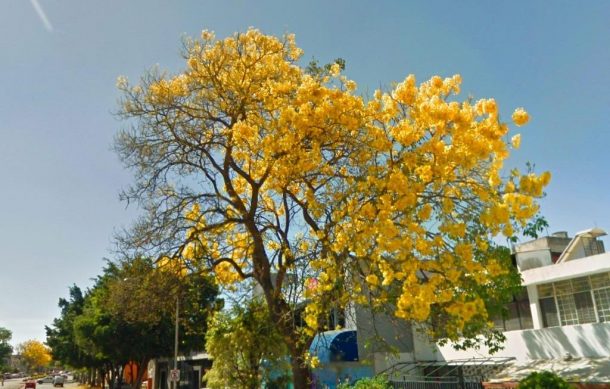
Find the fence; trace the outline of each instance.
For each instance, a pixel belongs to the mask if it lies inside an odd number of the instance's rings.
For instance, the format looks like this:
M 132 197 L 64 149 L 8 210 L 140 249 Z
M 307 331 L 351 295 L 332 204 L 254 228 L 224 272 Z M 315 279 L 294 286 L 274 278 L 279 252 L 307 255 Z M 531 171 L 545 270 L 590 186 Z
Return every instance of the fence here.
M 463 381 L 458 377 L 405 377 L 405 381 L 390 380 L 390 383 L 394 389 L 483 389 L 481 377 L 472 377 L 463 377 Z

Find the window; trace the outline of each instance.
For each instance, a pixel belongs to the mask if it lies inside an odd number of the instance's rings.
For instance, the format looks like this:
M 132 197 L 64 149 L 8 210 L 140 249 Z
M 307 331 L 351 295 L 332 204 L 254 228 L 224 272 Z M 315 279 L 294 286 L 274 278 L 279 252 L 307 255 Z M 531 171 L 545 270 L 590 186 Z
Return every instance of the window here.
M 493 317 L 493 320 L 495 327 L 501 330 L 507 331 L 529 329 L 533 328 L 533 323 L 532 319 L 529 299 L 525 288 L 523 288 L 522 292 L 516 296 L 513 297 L 513 302 L 506 305 L 506 316 Z
M 538 288 L 538 294 L 540 298 L 547 297 L 552 297 L 554 294 L 553 287 L 553 283 L 548 283 L 550 284 L 546 284 L 538 285 L 537 290 Z
M 597 289 L 601 288 L 610 287 L 610 273 L 601 273 L 603 274 L 598 274 L 590 276 L 591 284 L 593 289 Z
M 517 301 L 518 309 L 520 313 L 521 325 L 521 329 L 533 329 L 533 322 L 532 318 L 529 297 L 528 299 L 526 295 L 526 299 Z
M 576 306 L 576 312 L 578 316 L 578 322 L 581 324 L 589 323 L 593 323 L 597 322 L 597 317 L 595 317 L 595 307 L 593 304 L 593 299 L 591 296 L 591 291 L 585 291 L 587 292 L 574 293 L 574 302 Z
M 573 291 L 572 284 L 571 280 L 567 280 L 565 281 L 564 281 L 553 283 L 554 288 L 555 292 L 556 295 L 560 295 L 571 294 Z
M 577 314 L 578 320 L 580 324 L 597 322 L 593 301 L 590 290 L 585 292 L 581 292 L 573 295 Z
M 539 300 L 541 310 L 542 314 L 543 324 L 544 327 L 548 327 L 559 326 L 559 322 L 557 313 L 557 309 L 554 297 L 548 297 Z
M 561 323 L 561 325 L 568 325 L 579 324 L 578 317 L 576 310 L 576 306 L 574 300 L 574 296 L 571 294 L 567 294 L 565 295 L 557 296 L 557 305 L 559 312 Z
M 610 288 L 605 288 L 603 289 L 595 290 L 594 293 L 595 301 L 600 322 L 610 322 Z
M 548 284 L 538 285 L 539 302 L 542 314 L 543 323 L 545 327 L 580 324 L 599 322 L 610 322 L 610 272 L 598 274 Z
M 519 312 L 517 304 L 514 302 L 508 305 L 507 310 L 508 310 L 507 315 L 505 319 L 505 330 L 509 331 L 522 329 L 521 325 Z
M 576 278 L 572 280 L 571 279 L 573 291 L 576 292 L 589 291 L 591 290 L 591 286 L 590 282 L 589 277 L 579 277 L 581 278 Z

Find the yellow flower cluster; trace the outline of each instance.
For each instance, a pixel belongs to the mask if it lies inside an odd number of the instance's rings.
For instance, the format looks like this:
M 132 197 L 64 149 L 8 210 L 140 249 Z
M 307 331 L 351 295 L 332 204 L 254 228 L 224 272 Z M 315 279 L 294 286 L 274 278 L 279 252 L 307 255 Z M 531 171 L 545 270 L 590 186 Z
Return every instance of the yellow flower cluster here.
M 306 352 L 304 356 L 304 360 L 306 365 L 309 367 L 314 369 L 318 367 L 320 364 L 319 358 L 316 356 L 311 355 L 309 352 Z
M 526 124 L 529 120 L 529 116 L 527 112 L 522 108 L 517 108 L 513 113 L 512 115 L 512 119 L 514 123 L 518 126 L 522 126 Z

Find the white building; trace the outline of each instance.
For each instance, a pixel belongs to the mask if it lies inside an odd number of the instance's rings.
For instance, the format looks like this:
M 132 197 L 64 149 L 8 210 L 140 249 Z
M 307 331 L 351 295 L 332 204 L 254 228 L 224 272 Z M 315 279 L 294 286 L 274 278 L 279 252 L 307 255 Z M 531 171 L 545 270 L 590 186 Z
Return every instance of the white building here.
M 598 238 L 607 234 L 597 227 L 576 234 L 574 238 L 568 238 L 567 233 L 563 232 L 514 246 L 514 258 L 522 277 L 525 293 L 509 305 L 509 318 L 495 322 L 504 332 L 506 339 L 505 348 L 493 356 L 516 358 L 512 367 L 504 371 L 505 378 L 517 378 L 525 375 L 531 369 L 541 369 L 554 370 L 568 378 L 585 381 L 610 382 L 610 253 L 605 252 L 603 242 Z M 447 360 L 490 356 L 486 350 L 455 351 L 450 345 L 435 348 L 436 359 Z

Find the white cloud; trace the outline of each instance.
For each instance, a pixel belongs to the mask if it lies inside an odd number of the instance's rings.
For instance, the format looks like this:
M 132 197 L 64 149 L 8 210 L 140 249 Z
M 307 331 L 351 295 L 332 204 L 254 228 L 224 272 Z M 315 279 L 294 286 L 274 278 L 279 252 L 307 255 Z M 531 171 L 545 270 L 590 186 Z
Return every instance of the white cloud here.
M 42 7 L 39 3 L 38 0 L 30 0 L 31 3 L 42 22 L 44 26 L 49 32 L 53 32 L 54 29 L 47 16 Z

